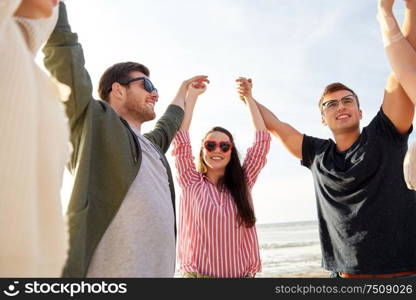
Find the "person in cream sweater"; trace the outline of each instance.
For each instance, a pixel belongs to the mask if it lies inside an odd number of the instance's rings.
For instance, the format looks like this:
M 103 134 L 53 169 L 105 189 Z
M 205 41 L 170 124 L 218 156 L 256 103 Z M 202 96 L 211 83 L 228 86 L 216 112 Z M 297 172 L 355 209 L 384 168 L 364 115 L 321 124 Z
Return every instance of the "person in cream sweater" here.
M 67 234 L 60 201 L 60 191 L 64 168 L 69 156 L 69 130 L 58 86 L 35 64 L 35 55 L 52 31 L 57 21 L 56 0 L 1 0 L 0 6 L 0 88 L 2 95 L 0 102 L 0 206 L 0 277 L 60 277 L 67 253 Z

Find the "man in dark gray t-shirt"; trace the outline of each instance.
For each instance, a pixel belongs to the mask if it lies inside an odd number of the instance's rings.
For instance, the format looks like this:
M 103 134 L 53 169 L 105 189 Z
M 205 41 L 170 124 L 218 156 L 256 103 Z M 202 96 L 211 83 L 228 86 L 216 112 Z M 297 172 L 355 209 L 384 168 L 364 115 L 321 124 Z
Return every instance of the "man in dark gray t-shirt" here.
M 407 189 L 403 177 L 402 162 L 407 149 L 408 134 L 400 134 L 381 109 L 369 125 L 365 127 L 357 140 L 346 151 L 338 151 L 336 145 L 333 141 L 304 136 L 302 147 L 302 164 L 310 169 L 313 175 L 318 205 L 318 215 L 324 268 L 338 273 L 361 274 L 388 274 L 405 272 L 416 270 L 416 192 Z
M 341 83 L 327 85 L 319 102 L 319 107 L 323 124 L 331 130 L 334 141 L 318 139 L 302 134 L 291 126 L 281 121 L 263 105 L 257 103 L 269 131 L 280 139 L 291 154 L 302 161 L 303 165 L 311 169 L 313 175 L 318 209 L 318 214 L 323 263 L 323 267 L 340 277 L 403 277 L 416 275 L 416 194 L 406 188 L 403 173 L 403 162 L 407 147 L 408 136 L 412 130 L 412 124 L 414 116 L 414 105 L 392 73 L 388 79 L 381 109 L 368 126 L 361 131 L 360 124 L 362 114 L 358 97 L 354 91 Z M 403 33 L 411 47 L 416 48 L 416 1 L 408 1 L 406 4 Z
M 282 122 L 265 107 L 258 103 L 263 117 L 269 130 L 280 139 L 289 151 L 311 170 L 313 175 L 318 209 L 319 228 L 324 268 L 342 277 L 400 277 L 416 274 L 416 192 L 407 189 L 403 174 L 403 160 L 406 153 L 408 136 L 412 130 L 414 107 L 393 76 L 389 76 L 388 88 L 394 87 L 394 92 L 385 94 L 382 107 L 369 125 L 360 130 L 360 122 L 362 115 L 358 98 L 354 91 L 340 83 L 334 83 L 327 86 L 319 103 L 323 123 L 331 129 L 335 141 L 320 139 L 301 134 L 288 124 Z

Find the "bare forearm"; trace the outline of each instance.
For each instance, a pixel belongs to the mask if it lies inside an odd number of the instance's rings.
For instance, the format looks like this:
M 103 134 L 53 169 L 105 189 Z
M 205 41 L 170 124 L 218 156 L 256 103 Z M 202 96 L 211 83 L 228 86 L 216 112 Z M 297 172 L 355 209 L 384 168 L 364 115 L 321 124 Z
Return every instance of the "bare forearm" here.
M 416 21 L 416 1 L 412 0 L 408 0 L 407 2 L 406 0 L 406 5 L 404 23 L 403 22 L 402 32 L 405 37 L 414 49 L 416 49 L 416 25 L 415 27 Z
M 413 49 L 414 51 L 416 48 L 416 1 L 412 0 L 407 0 L 406 3 L 405 15 L 403 27 L 402 31 L 405 38 Z M 405 79 L 406 83 L 406 86 L 409 86 L 414 89 L 414 84 L 411 83 L 411 79 L 414 82 L 412 78 L 415 78 L 416 74 L 414 74 L 415 70 L 413 68 L 412 74 L 410 78 Z M 414 95 L 415 91 L 408 91 L 409 89 L 408 87 L 406 91 L 407 92 L 413 103 L 416 104 Z M 412 52 L 416 53 L 415 51 Z
M 274 135 L 278 135 L 277 130 L 280 125 L 284 122 L 282 122 L 267 108 L 263 105 L 256 101 L 257 106 L 267 129 L 268 130 Z
M 399 46 L 398 42 L 394 47 L 394 50 L 389 47 L 386 49 L 389 59 L 391 66 L 396 77 L 399 82 L 412 102 L 416 105 L 416 52 L 411 55 L 405 55 L 414 49 L 407 43 L 401 42 Z M 402 55 L 395 56 L 393 52 L 396 52 L 403 53 L 403 57 L 399 58 Z
M 171 104 L 176 105 L 180 107 L 185 110 L 185 100 L 186 90 L 182 90 L 184 89 L 181 87 L 177 94 L 171 103 Z
M 184 117 L 180 130 L 184 130 L 188 131 L 189 130 L 193 115 L 193 113 L 196 102 L 197 97 L 193 96 L 189 96 L 186 100 L 184 106 Z
M 206 88 L 206 84 L 209 83 L 208 76 L 204 75 L 198 75 L 193 77 L 182 82 L 177 93 L 175 97 L 171 103 L 180 107 L 185 110 L 185 102 L 187 101 L 188 93 L 188 89 L 192 83 L 194 84 L 201 85 L 205 88 Z
M 257 105 L 257 103 L 255 99 L 251 97 L 247 97 L 246 100 L 250 113 L 250 114 L 254 128 L 257 130 L 267 130 L 265 123 Z
M 270 110 L 260 103 L 256 102 L 265 124 L 267 129 L 275 136 L 280 139 L 282 143 L 291 154 L 300 159 L 302 159 L 302 150 L 303 134 L 302 134 L 290 125 L 286 123 L 279 120 Z
M 416 104 L 416 53 L 415 49 L 416 41 L 415 34 L 416 36 L 415 10 L 412 6 L 414 1 L 410 1 L 407 6 L 411 6 L 406 9 L 406 15 L 404 25 L 404 32 L 402 33 L 396 19 L 393 14 L 392 10 L 379 9 L 378 16 L 381 28 L 387 55 L 395 76 L 405 91 L 412 102 Z M 405 34 L 408 38 L 403 38 Z
M 378 17 L 386 51 L 393 73 L 389 77 L 387 81 L 382 107 L 384 112 L 400 133 L 407 133 L 413 121 L 416 95 L 416 91 L 413 83 L 416 70 L 416 57 L 414 51 L 415 41 L 414 37 L 409 38 L 409 35 L 414 35 L 416 28 L 415 10 L 406 8 L 406 15 L 404 21 L 404 31 L 402 32 L 393 14 L 393 0 L 379 0 L 378 5 Z M 412 0 L 407 3 L 413 2 Z

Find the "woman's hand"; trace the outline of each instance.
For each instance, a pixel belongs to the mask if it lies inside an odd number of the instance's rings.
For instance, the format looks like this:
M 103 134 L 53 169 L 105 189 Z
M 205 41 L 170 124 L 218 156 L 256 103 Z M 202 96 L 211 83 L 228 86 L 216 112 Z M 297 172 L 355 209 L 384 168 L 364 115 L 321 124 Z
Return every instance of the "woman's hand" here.
M 240 97 L 240 99 L 246 103 L 246 99 L 252 99 L 252 80 L 244 77 L 238 77 L 240 78 L 236 79 L 237 85 L 237 91 Z
M 198 78 L 195 80 L 189 83 L 188 88 L 188 97 L 190 96 L 196 98 L 200 95 L 205 92 L 207 88 L 207 83 L 208 85 L 209 81 L 207 77 L 203 77 L 205 78 Z
M 240 77 L 236 79 L 237 85 L 237 91 L 239 95 L 241 100 L 245 102 L 250 113 L 250 115 L 253 125 L 256 130 L 267 130 L 264 121 L 260 112 L 258 108 L 256 100 L 252 97 L 252 86 L 253 86 L 251 78 Z
M 188 92 L 189 87 L 191 84 L 192 83 L 200 83 L 209 82 L 207 78 L 209 77 L 205 75 L 198 75 L 196 76 L 195 76 L 182 82 L 182 83 L 177 94 L 177 98 L 179 96 L 185 98 Z
M 182 86 L 187 87 L 186 94 L 184 114 L 184 118 L 180 130 L 189 130 L 193 114 L 195 104 L 198 96 L 206 91 L 207 85 L 209 82 L 207 76 L 196 76 L 184 82 Z
M 174 99 L 171 104 L 177 105 L 181 107 L 183 110 L 185 107 L 185 103 L 188 92 L 189 87 L 192 83 L 197 82 L 201 83 L 208 82 L 207 76 L 205 75 L 198 75 L 193 77 L 182 82 L 178 91 Z

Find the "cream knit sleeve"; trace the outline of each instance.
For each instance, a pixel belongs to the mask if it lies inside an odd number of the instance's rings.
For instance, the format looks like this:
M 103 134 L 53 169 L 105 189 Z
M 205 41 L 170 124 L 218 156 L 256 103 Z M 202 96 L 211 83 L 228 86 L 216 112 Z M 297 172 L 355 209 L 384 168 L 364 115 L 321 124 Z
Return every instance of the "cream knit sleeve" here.
M 33 54 L 28 47 L 27 41 L 13 14 L 20 1 L 14 0 L 0 0 L 0 88 L 2 95 L 0 102 L 0 226 L 0 239 L 2 243 L 0 250 L 0 277 L 59 277 L 66 258 L 68 243 L 60 200 L 60 190 L 62 183 L 62 176 L 68 157 L 69 130 L 63 106 L 49 78 L 35 63 Z
M 0 3 L 0 30 L 2 31 L 6 25 L 6 24 L 12 20 L 14 12 L 16 11 L 20 4 L 22 0 L 1 0 Z

